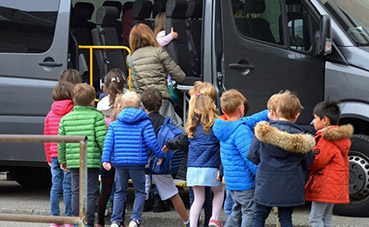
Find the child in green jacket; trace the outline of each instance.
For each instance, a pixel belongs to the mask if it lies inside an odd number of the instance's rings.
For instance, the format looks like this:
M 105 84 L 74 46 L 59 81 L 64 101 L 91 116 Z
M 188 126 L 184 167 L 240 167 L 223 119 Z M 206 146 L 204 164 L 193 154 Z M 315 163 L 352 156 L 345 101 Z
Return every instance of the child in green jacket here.
M 74 96 L 73 100 L 75 105 L 71 113 L 64 116 L 61 120 L 59 126 L 59 135 L 78 136 L 87 136 L 88 140 L 87 145 L 87 157 L 88 179 L 87 217 L 87 226 L 93 226 L 94 222 L 94 214 L 96 210 L 96 202 L 98 194 L 98 189 L 99 185 L 98 180 L 104 138 L 107 130 L 103 115 L 94 108 L 94 101 L 96 96 L 95 89 L 87 84 L 77 84 L 74 89 Z M 70 169 L 71 177 L 72 203 L 72 216 L 79 216 L 79 167 L 80 151 L 79 144 L 75 143 L 58 143 L 58 160 L 62 169 L 65 170 Z

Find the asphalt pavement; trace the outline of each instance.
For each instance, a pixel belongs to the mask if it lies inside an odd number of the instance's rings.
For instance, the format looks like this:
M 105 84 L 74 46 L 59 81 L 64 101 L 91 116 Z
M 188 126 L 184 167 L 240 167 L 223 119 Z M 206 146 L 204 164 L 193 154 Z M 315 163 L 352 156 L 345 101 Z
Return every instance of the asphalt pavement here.
M 14 181 L 9 181 L 5 180 L 4 175 L 0 175 L 0 214 L 20 214 L 43 215 L 50 215 L 49 190 L 47 189 L 26 189 Z M 182 227 L 179 215 L 173 209 L 170 211 L 161 213 L 145 212 L 143 214 L 142 227 L 156 227 L 160 226 L 171 227 Z M 369 218 L 365 218 L 343 217 L 334 215 L 333 218 L 334 226 L 341 227 L 369 227 Z M 310 207 L 308 203 L 305 207 L 294 208 L 293 219 L 294 226 L 303 227 L 309 226 L 309 215 Z M 42 223 L 8 222 L 0 221 L 0 227 L 18 227 L 23 226 L 36 227 L 48 227 L 50 224 Z M 129 219 L 129 215 L 132 208 L 133 201 L 132 203 L 133 192 L 130 190 L 128 203 L 127 207 L 128 211 L 126 219 Z M 268 218 L 266 226 L 275 226 L 276 220 L 275 216 L 272 212 Z M 179 192 L 186 202 L 188 202 L 188 191 L 186 188 Z M 225 215 L 222 211 L 220 218 L 221 222 L 225 222 Z M 109 218 L 107 217 L 105 226 L 109 226 Z M 63 206 L 61 202 L 60 206 L 63 211 Z

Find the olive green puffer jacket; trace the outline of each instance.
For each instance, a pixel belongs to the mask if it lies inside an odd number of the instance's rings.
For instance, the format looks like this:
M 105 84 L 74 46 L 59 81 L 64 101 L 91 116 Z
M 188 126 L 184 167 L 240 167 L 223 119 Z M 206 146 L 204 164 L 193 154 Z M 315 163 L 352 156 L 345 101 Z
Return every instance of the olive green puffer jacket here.
M 132 54 L 127 56 L 127 64 L 132 70 L 132 90 L 140 94 L 142 93 L 145 88 L 150 87 L 154 87 L 158 89 L 162 94 L 164 98 L 170 98 L 170 94 L 168 89 L 167 76 L 168 74 L 177 82 L 181 83 L 185 79 L 186 75 L 162 47 L 158 47 L 146 46 L 138 49 Z
M 100 168 L 101 164 L 101 158 L 103 143 L 107 130 L 103 115 L 93 107 L 85 106 L 75 106 L 72 111 L 61 119 L 59 126 L 59 135 L 76 136 L 88 136 L 87 147 L 87 168 Z M 79 154 L 80 150 L 79 143 L 58 143 L 58 160 L 60 164 L 66 163 L 68 169 L 73 168 L 79 168 L 79 160 L 80 156 Z

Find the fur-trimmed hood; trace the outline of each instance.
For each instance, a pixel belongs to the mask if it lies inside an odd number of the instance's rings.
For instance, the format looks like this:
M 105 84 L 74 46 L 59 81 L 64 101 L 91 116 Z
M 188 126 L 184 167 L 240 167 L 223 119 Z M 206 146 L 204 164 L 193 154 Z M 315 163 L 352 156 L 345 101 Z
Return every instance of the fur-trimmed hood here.
M 255 127 L 255 134 L 256 138 L 262 142 L 279 147 L 287 151 L 301 154 L 305 154 L 312 150 L 315 145 L 315 141 L 314 137 L 308 134 L 304 134 L 300 133 L 295 134 L 284 131 L 272 126 L 266 121 L 263 121 L 258 123 Z
M 326 129 L 321 131 L 321 134 L 319 131 L 317 135 L 320 135 L 320 133 L 322 137 L 328 140 L 338 140 L 342 139 L 349 138 L 353 135 L 354 129 L 352 125 L 349 124 L 347 125 L 332 127 L 330 127 Z

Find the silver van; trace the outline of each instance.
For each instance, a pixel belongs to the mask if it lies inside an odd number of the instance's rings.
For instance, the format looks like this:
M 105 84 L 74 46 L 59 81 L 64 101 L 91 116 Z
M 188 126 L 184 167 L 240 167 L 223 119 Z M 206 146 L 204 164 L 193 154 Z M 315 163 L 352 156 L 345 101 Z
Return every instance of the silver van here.
M 200 65 L 197 79 L 213 83 L 220 93 L 231 88 L 239 89 L 250 101 L 250 114 L 265 109 L 267 100 L 272 94 L 284 89 L 296 92 L 305 107 L 298 122 L 303 125 L 310 125 L 312 118 L 312 108 L 319 102 L 330 97 L 341 99 L 342 124 L 351 123 L 355 128 L 350 155 L 350 204 L 336 206 L 335 211 L 340 214 L 356 216 L 368 216 L 369 202 L 369 22 L 369 2 L 362 0 L 347 1 L 343 0 L 192 0 L 201 3 L 201 28 L 198 34 L 200 47 L 197 49 Z M 43 121 L 51 106 L 51 91 L 62 71 L 72 67 L 83 71 L 78 63 L 80 58 L 75 56 L 76 48 L 75 41 L 71 37 L 71 11 L 78 1 L 64 0 L 0 0 L 0 134 L 43 134 Z M 13 144 L 1 143 L 0 148 L 0 170 L 9 171 L 18 182 L 25 185 L 35 185 L 37 181 L 45 182 L 49 173 L 42 144 Z M 103 4 L 103 0 L 82 0 L 86 3 L 92 3 L 96 11 Z M 166 0 L 184 7 L 186 0 Z M 174 57 L 181 66 L 183 59 Z M 186 32 L 179 32 L 180 37 L 186 37 Z M 150 1 L 154 5 L 165 0 Z M 182 29 L 174 27 L 178 32 Z M 91 23 L 97 22 L 92 18 Z M 193 54 L 186 54 L 191 58 Z

